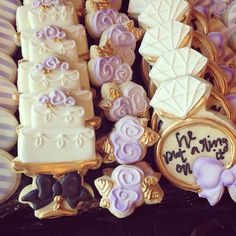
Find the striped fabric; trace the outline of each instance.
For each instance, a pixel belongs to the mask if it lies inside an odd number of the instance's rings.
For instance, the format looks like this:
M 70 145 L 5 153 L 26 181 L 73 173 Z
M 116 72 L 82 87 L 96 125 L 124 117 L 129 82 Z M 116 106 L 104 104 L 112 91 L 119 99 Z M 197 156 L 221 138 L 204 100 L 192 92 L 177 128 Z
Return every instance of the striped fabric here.
M 0 109 L 0 148 L 5 150 L 9 150 L 15 146 L 17 140 L 16 127 L 18 126 L 18 122 L 14 115 L 9 112 L 8 110 L 1 108 Z
M 13 23 L 15 23 L 16 15 L 16 10 L 21 4 L 20 0 L 0 0 L 0 18 L 10 22 Z
M 0 154 L 0 203 L 8 199 L 14 192 L 17 186 L 18 178 L 17 179 L 17 174 L 12 171 L 11 166 L 11 161 L 10 159 L 5 157 L 1 152 Z
M 6 21 L 2 20 L 0 20 L 0 51 L 1 51 L 9 55 L 13 55 L 15 52 L 17 47 L 15 43 L 14 38 L 16 32 L 15 29 L 12 24 Z
M 17 93 L 17 89 L 15 85 L 11 82 L 3 79 L 0 79 L 0 107 L 8 109 L 11 113 L 15 113 L 17 109 L 18 106 L 16 102 L 12 99 L 12 95 Z
M 16 63 L 14 61 L 11 57 L 6 54 L 2 52 L 0 52 L 0 79 L 4 79 L 10 81 L 14 83 L 16 79 L 17 69 Z

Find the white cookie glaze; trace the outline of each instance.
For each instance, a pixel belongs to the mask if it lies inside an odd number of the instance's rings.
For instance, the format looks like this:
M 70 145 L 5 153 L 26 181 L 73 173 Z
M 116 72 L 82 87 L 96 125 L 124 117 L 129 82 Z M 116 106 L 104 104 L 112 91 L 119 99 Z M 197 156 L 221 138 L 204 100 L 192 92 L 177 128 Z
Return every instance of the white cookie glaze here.
M 130 0 L 129 2 L 128 11 L 128 15 L 138 20 L 138 17 L 149 4 L 149 3 L 154 2 L 156 1 L 154 0 Z
M 38 29 L 42 28 L 51 24 L 57 25 L 59 27 L 66 28 L 72 25 L 78 24 L 78 18 L 75 11 L 75 8 L 71 6 L 66 6 L 66 5 L 54 7 L 49 7 L 49 8 L 45 10 L 39 7 L 34 8 L 30 5 L 26 5 L 28 6 L 22 6 L 17 9 L 16 19 L 17 25 L 17 31 L 20 32 L 27 30 L 34 29 Z
M 57 129 L 42 129 L 22 128 L 19 133 L 18 144 L 18 157 L 21 162 L 36 163 L 51 163 L 75 161 L 80 161 L 91 160 L 95 159 L 96 155 L 95 150 L 95 133 L 92 127 L 80 127 L 72 129 L 64 128 L 61 131 Z
M 138 20 L 141 27 L 145 29 L 149 28 L 154 27 L 160 23 L 165 23 L 171 20 L 173 20 L 182 21 L 182 20 L 186 14 L 190 11 L 190 5 L 187 1 L 181 0 L 159 0 L 157 1 L 153 1 L 148 3 L 148 5 L 146 2 L 146 7 L 143 8 L 140 15 L 138 16 Z
M 161 23 L 158 25 L 154 27 L 147 30 L 144 36 L 143 40 L 139 49 L 139 53 L 147 60 L 149 61 L 149 63 L 153 65 L 158 58 L 158 57 L 167 52 L 178 48 L 185 47 L 190 47 L 191 43 L 191 36 L 189 35 L 191 31 L 191 27 L 182 23 L 175 21 L 168 21 L 170 22 Z M 150 61 L 148 57 L 153 57 L 156 59 L 151 61 Z M 186 37 L 189 37 L 187 41 Z

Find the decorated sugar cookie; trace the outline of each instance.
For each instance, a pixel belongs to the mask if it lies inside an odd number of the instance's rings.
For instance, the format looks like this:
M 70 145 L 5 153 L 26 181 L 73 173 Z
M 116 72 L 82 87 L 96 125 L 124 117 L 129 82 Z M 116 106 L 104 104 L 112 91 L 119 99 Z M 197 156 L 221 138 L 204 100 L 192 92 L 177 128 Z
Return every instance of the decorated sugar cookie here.
M 32 62 L 39 63 L 43 60 L 50 56 L 54 56 L 63 57 L 64 60 L 67 60 L 72 63 L 75 61 L 77 62 L 78 60 L 77 46 L 75 41 L 70 39 L 68 39 L 67 35 L 64 30 L 54 25 L 50 25 L 34 33 L 35 35 L 33 39 L 29 40 L 29 42 L 28 47 L 24 47 L 23 52 L 24 59 L 29 61 Z
M 181 21 L 179 22 L 187 23 L 189 16 L 190 10 L 190 6 L 189 2 L 182 0 L 174 0 L 176 1 L 168 0 L 161 0 L 157 1 L 152 1 L 145 5 L 145 7 L 141 10 L 141 14 L 138 16 L 138 20 L 141 27 L 145 29 L 149 28 L 154 27 L 161 23 L 165 23 L 171 20 Z
M 127 63 L 132 66 L 134 62 L 135 58 L 135 54 L 136 42 L 140 39 L 141 39 L 144 33 L 144 31 L 138 28 L 134 27 L 134 23 L 133 21 L 129 21 L 123 24 L 116 24 L 112 26 L 111 26 L 106 30 L 103 33 L 100 40 L 99 47 L 95 47 L 95 52 L 93 52 L 93 47 L 91 47 L 91 52 L 90 50 L 91 57 L 98 56 L 99 56 L 105 51 L 109 49 L 111 54 L 118 56 L 122 59 L 122 61 Z
M 108 82 L 112 82 L 117 84 L 121 84 L 132 79 L 133 72 L 129 64 L 125 62 L 122 62 L 121 58 L 117 56 L 114 56 L 110 57 L 99 57 L 95 59 L 90 60 L 88 64 L 89 76 L 91 81 L 95 86 L 99 87 Z
M 17 68 L 15 61 L 9 56 L 6 54 L 2 52 L 0 52 L 0 79 L 4 79 L 13 82 L 15 82 L 16 78 Z
M 19 93 L 39 93 L 52 88 L 56 89 L 77 90 L 83 89 L 84 90 L 90 90 L 88 71 L 86 62 L 82 62 L 70 64 L 65 60 L 63 60 L 55 56 L 50 56 L 38 63 L 23 62 L 19 64 L 18 71 L 18 79 L 17 81 Z
M 151 129 L 147 127 L 147 119 L 139 119 L 135 117 L 131 116 L 125 116 L 115 123 L 115 127 L 112 131 L 108 136 L 104 137 L 97 141 L 97 149 L 103 157 L 103 163 L 110 163 L 114 161 L 118 162 L 120 164 L 133 164 L 140 161 L 144 158 L 146 154 L 147 148 L 155 144 L 159 140 L 159 135 Z
M 87 0 L 85 4 L 86 4 L 86 12 L 93 12 L 99 10 L 113 8 L 111 9 L 116 9 L 118 12 L 120 9 L 122 4 L 122 0 Z
M 13 56 L 16 51 L 17 47 L 15 43 L 14 37 L 16 33 L 14 26 L 9 22 L 5 20 L 2 20 L 0 16 L 0 51 L 8 55 Z M 1 9 L 1 4 L 0 6 L 0 11 Z
M 72 116 L 70 119 L 77 124 L 82 122 L 77 121 L 82 118 L 88 121 L 94 118 L 94 114 L 92 96 L 91 91 L 81 90 L 68 91 L 61 89 L 50 89 L 45 91 L 38 94 L 28 93 L 24 93 L 20 95 L 19 99 L 19 103 L 20 121 L 23 126 L 32 126 L 32 122 L 36 124 L 37 123 L 32 116 L 32 111 L 34 104 L 43 111 L 38 112 L 42 119 L 46 119 L 46 122 L 49 122 L 48 118 L 51 116 L 51 118 L 60 119 L 64 122 L 64 125 L 68 125 L 66 121 L 68 116 Z M 62 111 L 58 113 L 54 108 L 54 105 L 50 103 L 51 98 L 58 100 L 58 105 L 63 107 Z M 70 109 L 75 110 L 79 110 L 79 114 L 81 113 L 81 109 L 85 110 L 81 115 L 77 116 Z M 39 103 L 43 103 L 44 99 L 41 98 L 46 98 L 44 106 L 40 107 Z M 77 120 L 73 120 L 74 115 L 75 115 Z M 51 125 L 55 124 L 56 121 L 53 121 Z M 49 102 L 49 105 L 46 104 Z M 71 104 L 66 104 L 69 103 L 71 102 Z M 77 125 L 74 126 L 77 127 Z
M 100 38 L 103 32 L 111 26 L 115 24 L 121 24 L 127 21 L 129 21 L 129 19 L 124 13 L 120 13 L 115 9 L 109 8 L 111 9 L 108 8 L 100 10 L 94 12 L 88 13 L 85 18 L 86 25 L 88 32 L 90 36 L 96 39 Z
M 75 8 L 71 5 L 71 1 L 65 2 L 61 0 L 54 0 L 50 1 L 44 0 L 33 0 L 31 5 L 22 6 L 17 9 L 16 19 L 17 25 L 17 31 L 20 32 L 32 29 L 40 29 L 52 24 L 56 25 L 59 27 L 66 28 L 72 25 L 78 24 L 78 19 Z
M 13 24 L 15 23 L 16 15 L 16 11 L 18 7 L 22 5 L 21 1 L 19 0 L 2 0 L 0 4 L 0 19 L 2 19 L 9 22 Z
M 1 132 L 0 139 L 0 148 L 7 151 L 11 150 L 15 145 L 17 140 L 17 136 L 16 129 L 18 125 L 18 122 L 14 115 L 7 110 L 8 109 L 0 108 L 0 134 Z
M 50 40 L 52 40 L 58 43 L 60 42 L 62 43 L 58 45 L 58 50 L 63 51 L 61 50 L 66 50 L 68 42 L 64 42 L 64 40 L 74 40 L 76 44 L 78 56 L 82 59 L 87 59 L 89 52 L 88 47 L 87 38 L 84 26 L 80 24 L 75 25 L 69 26 L 64 29 L 63 27 L 63 29 L 54 25 L 51 25 L 41 29 L 20 32 L 20 42 L 22 50 L 22 55 L 24 59 L 28 59 L 31 53 L 30 48 L 30 44 L 34 43 L 31 41 L 43 40 L 47 40 L 48 44 Z M 50 50 L 50 48 L 46 41 L 44 45 L 45 51 L 47 47 L 47 49 Z M 56 54 L 58 52 L 54 49 Z M 41 47 L 43 47 L 42 44 Z
M 76 172 L 66 173 L 63 177 L 58 178 L 54 178 L 52 175 L 42 174 L 34 177 L 32 184 L 25 187 L 22 191 L 19 197 L 19 201 L 24 204 L 29 204 L 35 211 L 35 216 L 41 219 L 55 218 L 63 216 L 72 216 L 77 214 L 84 202 L 92 200 L 94 196 L 94 194 L 91 187 L 83 181 L 83 177 Z
M 14 99 L 13 98 L 14 94 L 17 94 L 17 89 L 15 85 L 11 82 L 7 80 L 1 79 L 0 80 L 0 107 L 4 108 L 11 112 L 11 113 L 15 113 L 18 107 L 18 105 Z
M 144 36 L 143 40 L 139 49 L 139 53 L 152 65 L 156 62 L 161 55 L 169 51 L 179 48 L 186 47 L 190 47 L 192 38 L 191 34 L 191 30 L 190 26 L 181 23 L 176 21 L 169 21 L 164 23 L 161 23 L 154 27 L 147 30 Z
M 103 109 L 106 116 L 109 120 L 113 121 L 117 121 L 126 115 L 131 115 L 139 117 L 148 118 L 149 114 L 149 100 L 145 91 L 143 87 L 131 81 L 128 81 L 120 85 L 117 85 L 113 83 L 105 83 L 102 87 L 101 92 L 102 96 L 102 100 L 99 105 Z
M 197 183 L 201 188 L 198 194 L 199 197 L 206 198 L 210 204 L 210 205 L 214 206 L 220 201 L 225 190 L 227 189 L 232 200 L 236 203 L 236 191 L 235 187 L 236 173 L 236 166 L 234 165 L 231 167 L 225 167 L 220 160 L 213 159 L 207 156 L 203 156 L 196 161 L 193 166 L 193 173 L 196 179 Z
M 11 166 L 11 161 L 13 160 L 13 156 L 12 156 L 8 153 L 2 150 L 0 150 L 0 194 L 0 204 L 4 202 L 10 198 L 14 193 L 18 187 L 20 180 L 20 175 L 15 173 L 12 169 Z
M 148 164 L 144 162 L 142 162 L 135 165 L 121 165 L 117 167 L 112 171 L 111 175 L 105 175 L 95 180 L 95 185 L 99 192 L 102 197 L 100 201 L 100 206 L 107 209 L 114 215 L 119 218 L 123 218 L 127 217 L 133 213 L 136 208 L 144 204 L 157 204 L 161 202 L 164 194 L 161 188 L 158 183 L 160 178 L 160 174 L 154 172 Z

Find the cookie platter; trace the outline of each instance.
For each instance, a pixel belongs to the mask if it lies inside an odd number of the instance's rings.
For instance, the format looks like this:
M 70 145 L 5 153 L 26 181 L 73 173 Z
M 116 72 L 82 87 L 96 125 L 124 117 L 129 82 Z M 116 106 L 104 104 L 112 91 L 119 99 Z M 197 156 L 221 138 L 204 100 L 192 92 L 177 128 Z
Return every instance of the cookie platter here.
M 4 43 L 1 50 L 1 125 L 2 132 L 1 143 L 0 222 L 9 224 L 13 218 L 24 217 L 12 230 L 20 229 L 22 221 L 29 219 L 22 225 L 36 230 L 34 218 L 49 219 L 54 223 L 81 220 L 87 224 L 100 216 L 103 223 L 110 221 L 119 228 L 122 223 L 118 218 L 125 218 L 128 232 L 132 232 L 131 227 L 132 222 L 141 222 L 147 229 L 150 222 L 157 227 L 159 222 L 166 222 L 173 218 L 173 212 L 181 215 L 185 208 L 189 209 L 184 215 L 185 220 L 194 215 L 195 228 L 202 219 L 201 211 L 210 218 L 232 213 L 236 202 L 234 173 L 236 139 L 234 106 L 235 92 L 235 59 L 233 14 L 236 4 L 230 2 L 219 12 L 219 3 L 211 3 L 204 1 L 165 0 L 159 1 L 110 1 L 106 0 L 68 1 L 26 0 L 22 3 L 17 1 L 3 1 L 0 10 L 7 7 L 12 14 L 0 22 Z M 193 222 L 181 228 L 191 231 Z M 235 223 L 226 217 L 226 224 Z M 50 228 L 52 223 L 44 223 Z M 99 231 L 103 232 L 102 227 L 98 226 Z

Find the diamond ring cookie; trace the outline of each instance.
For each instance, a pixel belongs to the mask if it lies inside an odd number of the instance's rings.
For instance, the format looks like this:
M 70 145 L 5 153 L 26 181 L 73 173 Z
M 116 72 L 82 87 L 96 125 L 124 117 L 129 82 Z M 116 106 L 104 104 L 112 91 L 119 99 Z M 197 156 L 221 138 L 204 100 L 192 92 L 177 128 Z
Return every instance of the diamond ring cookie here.
M 148 164 L 144 162 L 141 162 L 135 165 L 121 165 L 115 168 L 110 175 L 107 174 L 95 180 L 95 185 L 99 192 L 102 197 L 100 201 L 100 206 L 107 209 L 114 215 L 119 218 L 123 218 L 127 217 L 133 213 L 136 208 L 144 204 L 152 205 L 153 204 L 157 204 L 161 202 L 164 194 L 161 188 L 158 183 L 160 178 L 160 174 L 154 172 Z
M 121 164 L 133 164 L 142 160 L 146 157 L 147 148 L 155 144 L 159 140 L 159 135 L 151 129 L 147 127 L 147 119 L 139 119 L 135 117 L 126 115 L 122 118 L 116 123 L 114 128 L 110 134 L 98 140 L 96 144 L 97 151 L 103 156 L 103 163 L 111 163 L 115 161 Z
M 142 28 L 146 29 L 154 27 L 158 25 L 158 24 L 162 24 L 167 22 L 173 20 L 179 21 L 183 23 L 188 23 L 189 19 L 190 10 L 191 6 L 190 6 L 189 2 L 182 0 L 174 0 L 176 1 L 168 0 L 161 0 L 157 1 L 154 1 L 148 2 L 144 8 L 142 9 L 140 14 L 138 17 L 139 24 Z
M 15 192 L 19 185 L 21 176 L 13 171 L 11 167 L 11 161 L 13 160 L 13 156 L 12 156 L 8 153 L 2 150 L 0 150 L 0 204 L 4 202 L 10 198 Z
M 148 118 L 149 114 L 149 100 L 147 96 L 146 92 L 143 87 L 131 81 L 128 81 L 122 84 L 118 85 L 114 83 L 107 83 L 103 84 L 101 91 L 102 96 L 102 100 L 99 104 L 100 108 L 104 111 L 105 117 L 114 122 L 117 121 L 126 115 L 130 115 L 139 117 L 144 118 Z
M 63 216 L 70 216 L 77 215 L 80 209 L 81 205 L 85 202 L 93 199 L 94 195 L 92 188 L 88 184 L 84 182 L 82 176 L 76 172 L 70 172 L 59 178 L 51 175 L 43 174 L 33 177 L 33 181 L 32 184 L 25 187 L 20 194 L 19 201 L 24 204 L 29 204 L 35 211 L 35 216 L 40 219 L 44 219 L 55 218 Z
M 161 23 L 154 27 L 147 30 L 144 36 L 143 40 L 139 49 L 139 52 L 149 64 L 153 65 L 158 59 L 161 55 L 171 50 L 184 47 L 191 47 L 192 35 L 191 27 L 176 21 L 167 21 L 169 22 Z

